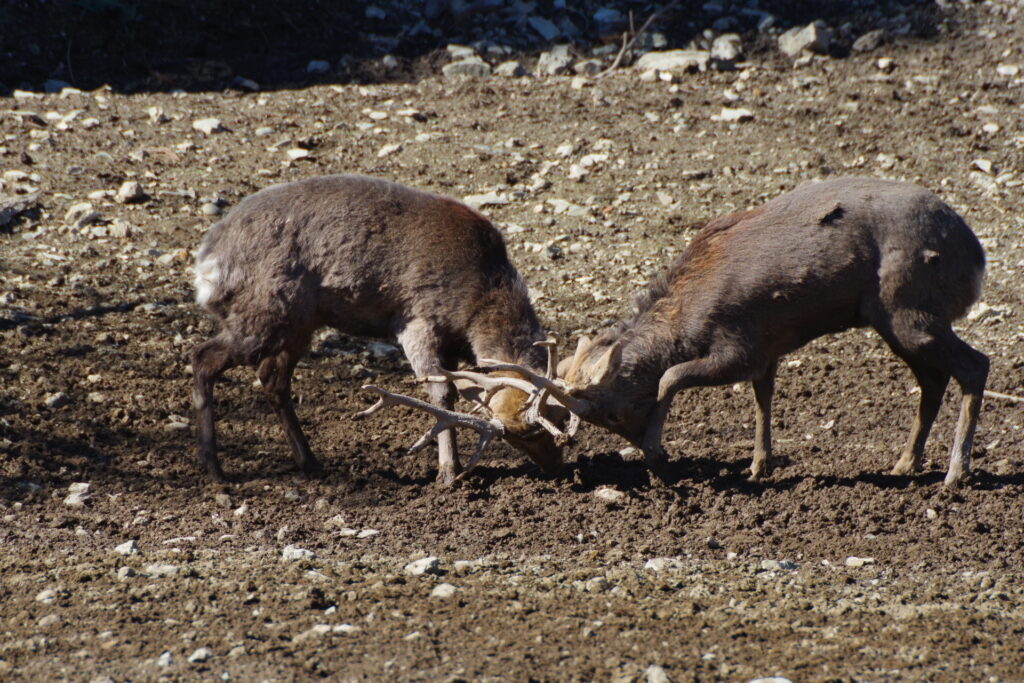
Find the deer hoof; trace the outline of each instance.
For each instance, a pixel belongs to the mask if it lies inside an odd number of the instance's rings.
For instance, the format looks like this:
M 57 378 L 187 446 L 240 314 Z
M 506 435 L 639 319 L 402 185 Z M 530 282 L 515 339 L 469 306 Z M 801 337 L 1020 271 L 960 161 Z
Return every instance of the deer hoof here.
M 891 474 L 895 476 L 908 476 L 921 469 L 919 465 L 912 460 L 901 459 L 891 470 Z

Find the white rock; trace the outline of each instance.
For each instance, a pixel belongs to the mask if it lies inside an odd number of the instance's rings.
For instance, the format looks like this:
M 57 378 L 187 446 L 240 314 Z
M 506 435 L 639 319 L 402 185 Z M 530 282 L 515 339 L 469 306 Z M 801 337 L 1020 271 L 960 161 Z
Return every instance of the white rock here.
M 144 572 L 149 576 L 161 578 L 167 578 L 176 576 L 179 572 L 179 567 L 175 565 L 164 563 L 153 563 L 148 565 L 144 568 Z
M 439 559 L 433 556 L 429 556 L 408 563 L 404 568 L 405 572 L 413 576 L 421 576 L 427 574 L 434 574 L 439 572 Z
M 853 556 L 846 557 L 845 563 L 847 567 L 854 567 L 852 568 L 862 567 L 867 564 L 873 564 L 876 560 L 870 557 L 864 558 Z
M 380 533 L 377 529 L 368 529 L 360 530 L 356 537 L 359 539 L 363 539 L 371 537 Z
M 164 651 L 157 660 L 157 666 L 164 668 L 168 668 L 172 665 L 173 661 L 173 654 L 169 651 Z
M 885 29 L 877 29 L 868 32 L 857 38 L 852 45 L 852 49 L 857 52 L 867 52 L 872 51 L 881 45 L 887 39 L 887 33 Z
M 1015 64 L 997 64 L 996 70 L 999 75 L 1006 77 L 1015 77 L 1019 75 L 1021 71 L 1020 66 Z
M 537 74 L 549 76 L 560 75 L 568 73 L 573 63 L 573 59 L 569 52 L 569 45 L 559 45 L 549 51 L 542 52 L 538 59 L 537 68 Z
M 926 514 L 926 518 L 930 520 L 934 520 L 938 518 L 938 514 L 937 511 L 931 508 L 927 508 L 925 514 Z
M 349 634 L 356 633 L 362 630 L 359 626 L 348 624 L 340 624 L 334 626 L 332 630 L 333 633 L 344 634 Z
M 705 71 L 711 56 L 710 51 L 700 50 L 691 50 L 680 49 L 663 51 L 649 52 L 641 56 L 635 64 L 635 68 L 642 72 L 656 71 L 678 73 L 682 72 Z
M 714 115 L 710 118 L 714 121 L 727 122 L 743 122 L 752 121 L 754 117 L 753 113 L 747 109 L 743 108 L 733 108 L 723 107 L 719 115 Z
M 94 210 L 92 204 L 85 202 L 81 202 L 73 205 L 69 208 L 64 217 L 64 223 L 71 228 L 78 229 L 96 222 L 100 219 L 100 213 Z
M 971 163 L 971 166 L 987 174 L 991 174 L 993 170 L 993 166 L 992 162 L 988 159 L 983 158 L 974 159 Z
M 447 44 L 446 49 L 447 53 L 451 56 L 453 60 L 458 60 L 465 59 L 476 56 L 476 50 L 470 46 L 455 44 Z
M 491 192 L 492 193 L 465 196 L 463 200 L 467 205 L 478 209 L 484 206 L 508 205 L 510 201 L 506 196 Z
M 166 122 L 170 119 L 165 115 L 164 111 L 161 107 L 153 106 L 146 109 L 151 123 L 158 125 Z
M 800 565 L 788 560 L 780 560 L 766 559 L 761 561 L 760 565 L 762 570 L 771 571 L 785 570 L 790 571 L 797 570 Z
M 774 676 L 772 677 L 765 677 L 752 679 L 747 683 L 793 683 L 790 679 L 784 677 Z
M 610 504 L 621 504 L 627 500 L 627 494 L 610 486 L 603 486 L 598 488 L 594 492 L 594 496 L 603 502 Z
M 53 409 L 59 408 L 70 403 L 70 398 L 65 392 L 58 392 L 47 395 L 44 401 L 45 405 L 50 408 Z
M 37 626 L 42 629 L 47 629 L 53 626 L 59 625 L 61 621 L 61 617 L 56 614 L 51 614 L 40 618 L 37 622 Z
M 117 574 L 118 579 L 123 581 L 136 575 L 135 569 L 127 566 L 123 566 L 118 569 Z
M 647 669 L 645 673 L 646 681 L 648 683 L 671 683 L 671 679 L 665 669 L 661 666 L 652 664 Z
M 463 77 L 474 78 L 482 78 L 491 75 L 491 68 L 489 64 L 478 56 L 473 56 L 467 58 L 452 62 L 442 67 L 442 73 L 447 78 Z
M 311 154 L 309 150 L 301 148 L 291 148 L 286 151 L 286 155 L 292 160 L 298 160 L 310 157 Z
M 116 193 L 115 198 L 118 202 L 123 204 L 139 202 L 146 198 L 146 194 L 141 184 L 136 181 L 125 181 L 119 188 Z
M 967 315 L 967 319 L 972 322 L 981 321 L 986 319 L 1002 317 L 1004 315 L 1003 311 L 993 307 L 984 302 L 977 302 L 972 308 Z
M 313 551 L 292 545 L 286 545 L 282 551 L 282 560 L 289 561 L 295 561 L 315 558 L 316 556 Z
M 788 56 L 797 58 L 802 52 L 809 51 L 819 53 L 824 53 L 828 51 L 831 41 L 831 31 L 816 22 L 803 27 L 796 27 L 780 35 L 778 39 L 779 49 Z
M 383 158 L 388 156 L 401 150 L 403 145 L 400 143 L 394 143 L 392 144 L 387 144 L 383 146 L 378 150 L 377 155 L 378 158 Z
M 528 73 L 519 61 L 511 60 L 500 63 L 494 70 L 494 73 L 500 76 L 508 78 L 515 78 L 524 76 Z
M 441 583 L 434 587 L 430 594 L 430 598 L 449 599 L 458 591 L 457 587 L 449 583 Z
M 192 663 L 199 663 L 208 661 L 212 657 L 213 653 L 211 649 L 206 647 L 200 647 L 193 652 L 188 658 L 188 661 Z
M 57 592 L 53 589 L 44 589 L 36 594 L 34 599 L 36 602 L 40 602 L 44 604 L 51 604 L 55 602 L 57 598 Z
M 737 33 L 727 33 L 719 36 L 713 41 L 710 51 L 710 58 L 727 62 L 734 62 L 743 54 L 742 39 Z
M 660 557 L 658 558 L 652 558 L 645 563 L 644 568 L 655 572 L 659 572 L 671 569 L 677 569 L 682 568 L 682 562 L 676 558 Z
M 71 484 L 68 488 L 69 494 L 63 501 L 66 506 L 73 507 L 84 507 L 89 499 L 92 497 L 91 488 L 92 484 L 81 482 Z
M 220 120 L 216 118 L 211 117 L 209 118 L 200 119 L 192 121 L 192 128 L 205 134 L 210 135 L 225 130 Z
M 139 552 L 137 544 L 135 540 L 129 540 L 115 547 L 114 550 L 119 554 L 127 556 L 134 555 Z

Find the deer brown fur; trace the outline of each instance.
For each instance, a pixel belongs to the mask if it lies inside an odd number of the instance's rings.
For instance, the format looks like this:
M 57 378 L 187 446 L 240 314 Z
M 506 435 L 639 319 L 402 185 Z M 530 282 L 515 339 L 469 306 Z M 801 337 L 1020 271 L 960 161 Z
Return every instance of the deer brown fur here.
M 197 302 L 216 316 L 222 326 L 219 334 L 196 347 L 192 353 L 200 463 L 218 480 L 224 476 L 215 452 L 213 383 L 225 370 L 238 365 L 256 366 L 264 391 L 284 427 L 298 466 L 309 473 L 320 470 L 295 415 L 290 389 L 293 370 L 319 327 L 330 326 L 348 335 L 398 339 L 416 375 L 427 376 L 440 368 L 453 369 L 459 360 L 483 356 L 522 364 L 534 369 L 544 368 L 544 351 L 532 344 L 545 338 L 523 281 L 509 260 L 501 234 L 485 217 L 459 202 L 378 179 L 351 175 L 336 175 L 273 186 L 247 197 L 208 232 L 195 261 Z M 546 470 L 556 469 L 562 454 L 550 435 L 518 421 L 515 414 L 528 395 L 510 388 L 493 402 L 498 417 L 510 425 L 507 437 Z M 460 471 L 453 431 L 439 433 L 439 480 L 450 483 Z M 432 404 L 451 409 L 456 393 L 451 383 L 428 383 Z
M 661 433 L 674 395 L 685 388 L 751 381 L 757 406 L 752 478 L 765 476 L 772 467 L 770 411 L 778 358 L 820 336 L 856 327 L 872 327 L 911 369 L 921 388 L 920 402 L 910 437 L 893 472 L 904 475 L 921 468 L 925 443 L 950 377 L 958 380 L 963 396 L 945 484 L 955 486 L 969 469 L 971 448 L 989 365 L 987 357 L 961 340 L 950 327 L 980 296 L 985 260 L 980 242 L 960 216 L 933 194 L 911 184 L 864 178 L 841 178 L 803 185 L 756 208 L 712 220 L 701 230 L 678 260 L 639 297 L 637 315 L 590 340 L 582 339 L 575 356 L 560 364 L 559 375 L 584 419 L 617 433 L 642 448 L 652 472 L 664 475 L 666 458 Z

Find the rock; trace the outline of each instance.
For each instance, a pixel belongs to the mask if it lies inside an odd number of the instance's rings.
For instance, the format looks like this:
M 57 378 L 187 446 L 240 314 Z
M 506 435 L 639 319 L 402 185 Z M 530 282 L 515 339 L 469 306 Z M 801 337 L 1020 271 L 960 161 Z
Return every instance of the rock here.
M 282 551 L 282 560 L 287 561 L 295 561 L 316 558 L 315 552 L 292 545 L 286 545 Z
M 660 557 L 658 558 L 652 558 L 645 563 L 644 568 L 655 572 L 659 572 L 671 569 L 678 569 L 682 567 L 682 562 L 676 558 Z
M 119 545 L 114 548 L 115 552 L 121 555 L 128 556 L 134 555 L 139 552 L 136 540 L 129 540 Z
M 446 64 L 442 69 L 443 75 L 447 78 L 465 77 L 470 78 L 482 78 L 491 75 L 491 68 L 489 64 L 479 57 L 474 56 Z
M 1021 66 L 1014 64 L 998 64 L 996 67 L 997 74 L 1006 77 L 1015 77 L 1019 75 L 1021 71 Z
M 594 496 L 599 500 L 608 504 L 621 504 L 627 501 L 627 495 L 623 492 L 609 486 L 604 486 L 597 488 L 594 492 Z
M 48 408 L 55 409 L 65 406 L 71 401 L 70 397 L 64 392 L 55 392 L 46 396 L 44 403 Z
M 646 681 L 648 683 L 671 683 L 671 679 L 664 668 L 658 665 L 653 665 L 648 667 L 645 673 Z
M 295 161 L 302 159 L 308 158 L 311 156 L 311 152 L 309 150 L 302 148 L 293 148 L 286 150 L 286 154 L 290 160 Z
M 92 496 L 91 489 L 91 484 L 82 482 L 71 484 L 68 488 L 69 494 L 63 501 L 66 506 L 73 507 L 84 507 Z
M 761 561 L 760 565 L 762 570 L 771 571 L 777 571 L 781 570 L 792 571 L 799 569 L 799 565 L 789 560 L 778 560 L 766 559 Z
M 169 651 L 165 651 L 158 658 L 156 663 L 158 667 L 164 668 L 168 668 L 172 665 L 173 661 L 173 654 Z
M 41 629 L 46 629 L 60 624 L 61 620 L 60 616 L 56 614 L 51 614 L 40 618 L 37 622 L 37 626 Z
M 492 206 L 509 204 L 509 199 L 503 195 L 492 192 L 491 193 L 476 195 L 470 195 L 463 197 L 464 203 L 473 208 L 478 209 L 484 206 Z
M 992 174 L 993 170 L 993 164 L 989 159 L 981 158 L 972 160 L 971 165 L 972 167 L 986 174 Z
M 930 520 L 934 520 L 938 518 L 938 514 L 937 511 L 929 507 L 926 511 L 926 518 Z
M 722 122 L 743 122 L 752 121 L 754 117 L 753 113 L 745 108 L 734 108 L 722 107 L 720 114 L 712 116 L 710 120 Z
M 847 567 L 857 568 L 862 567 L 867 564 L 873 564 L 876 560 L 870 557 L 864 558 L 853 556 L 846 557 L 845 563 Z
M 887 34 L 885 29 L 877 29 L 868 32 L 862 35 L 855 40 L 852 46 L 853 51 L 860 52 L 869 52 L 878 48 L 887 38 Z
M 391 144 L 387 144 L 383 146 L 378 150 L 377 155 L 378 158 L 383 158 L 391 155 L 401 150 L 403 147 L 402 143 L 393 143 Z
M 115 196 L 116 201 L 123 204 L 137 203 L 145 200 L 147 196 L 141 184 L 136 181 L 125 181 L 118 189 Z
M 212 657 L 213 653 L 211 649 L 206 647 L 200 647 L 193 652 L 188 658 L 189 663 L 200 663 L 208 661 Z
M 306 69 L 307 73 L 321 75 L 326 74 L 330 71 L 331 67 L 330 63 L 325 60 L 312 60 L 308 62 Z
M 887 73 L 892 71 L 896 65 L 894 58 L 884 57 L 880 58 L 876 61 L 876 66 L 879 70 Z
M 44 604 L 53 604 L 57 599 L 57 591 L 53 589 L 44 589 L 36 594 L 34 600 Z
M 225 130 L 220 120 L 216 118 L 211 117 L 209 118 L 200 119 L 192 121 L 192 128 L 207 135 L 211 135 Z
M 772 677 L 768 677 L 751 679 L 748 683 L 793 683 L 790 679 L 783 677 L 774 676 Z
M 371 537 L 381 533 L 377 530 L 368 528 L 359 531 L 356 535 L 356 539 L 363 539 Z
M 710 51 L 678 49 L 665 51 L 649 52 L 641 56 L 634 65 L 636 69 L 644 72 L 655 71 L 678 73 L 705 71 L 711 56 Z
M 435 574 L 439 573 L 439 559 L 433 556 L 429 556 L 408 563 L 404 568 L 405 572 L 413 576 L 421 576 L 427 574 Z
M 733 63 L 743 55 L 742 38 L 737 33 L 727 33 L 719 36 L 713 41 L 710 51 L 710 59 L 724 62 Z
M 547 76 L 560 75 L 568 73 L 573 63 L 573 59 L 570 53 L 570 45 L 566 44 L 562 44 L 542 53 L 538 58 L 537 69 L 538 74 Z
M 434 587 L 430 594 L 430 598 L 449 599 L 458 591 L 457 587 L 449 583 L 441 583 Z
M 574 72 L 579 75 L 586 76 L 594 76 L 601 72 L 603 65 L 601 61 L 597 59 L 588 59 L 577 63 L 572 67 Z
M 205 202 L 200 208 L 200 214 L 208 216 L 218 216 L 223 214 L 223 207 L 215 202 Z
M 11 197 L 6 195 L 0 194 L 0 228 L 4 228 L 11 223 L 20 215 L 31 211 L 38 207 L 38 194 Z
M 796 57 L 806 51 L 818 53 L 826 53 L 830 47 L 831 39 L 831 33 L 821 22 L 815 22 L 803 27 L 796 27 L 780 35 L 778 39 L 778 45 L 780 50 L 789 57 Z
M 561 32 L 559 28 L 550 21 L 542 17 L 536 16 L 531 16 L 526 22 L 533 30 L 539 34 L 544 41 L 551 41 L 558 37 Z
M 382 342 L 374 341 L 369 341 L 366 346 L 369 353 L 377 360 L 383 361 L 388 360 L 398 360 L 402 354 L 402 350 L 394 345 Z
M 508 78 L 516 78 L 528 75 L 526 70 L 519 61 L 511 60 L 500 63 L 494 70 L 494 73 L 500 76 Z
M 87 202 L 81 202 L 73 205 L 69 208 L 64 217 L 65 225 L 75 229 L 79 229 L 96 222 L 100 220 L 100 213 L 94 210 L 92 205 Z
M 447 44 L 446 50 L 453 60 L 460 60 L 470 58 L 476 56 L 476 51 L 473 47 L 455 44 Z
M 117 574 L 118 579 L 123 581 L 136 575 L 135 569 L 127 566 L 123 566 L 118 569 Z

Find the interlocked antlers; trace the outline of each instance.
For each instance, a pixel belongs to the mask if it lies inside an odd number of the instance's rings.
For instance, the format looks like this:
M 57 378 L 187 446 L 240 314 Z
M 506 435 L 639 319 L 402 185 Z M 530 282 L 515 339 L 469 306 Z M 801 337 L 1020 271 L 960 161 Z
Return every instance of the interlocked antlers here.
M 483 366 L 475 370 L 450 371 L 439 368 L 437 376 L 424 377 L 421 381 L 436 382 L 465 382 L 477 388 L 482 392 L 475 399 L 478 408 L 490 410 L 490 402 L 496 393 L 504 389 L 514 389 L 527 394 L 528 398 L 518 410 L 528 425 L 536 425 L 550 433 L 560 445 L 568 442 L 578 430 L 581 413 L 587 410 L 587 403 L 569 396 L 567 384 L 556 377 L 558 361 L 556 339 L 548 339 L 534 344 L 546 348 L 548 356 L 546 376 L 542 376 L 523 366 L 486 359 L 479 359 Z M 466 427 L 480 433 L 480 438 L 476 451 L 459 478 L 466 476 L 479 462 L 484 450 L 494 437 L 508 434 L 505 424 L 498 418 L 484 419 L 468 414 L 444 409 L 412 397 L 390 392 L 373 385 L 364 385 L 363 389 L 378 394 L 380 398 L 372 407 L 357 414 L 357 418 L 367 417 L 390 405 L 402 405 L 426 412 L 435 418 L 436 424 L 410 448 L 410 452 L 417 452 L 447 428 Z M 569 413 L 568 423 L 564 431 L 543 413 L 553 409 L 567 409 Z M 497 376 L 489 373 L 510 372 L 519 376 Z
M 462 426 L 472 429 L 481 435 L 475 452 L 466 468 L 458 478 L 462 477 L 475 467 L 481 458 L 486 447 L 494 437 L 504 435 L 506 427 L 497 419 L 485 420 L 473 416 L 444 409 L 415 398 L 390 392 L 374 385 L 364 385 L 361 389 L 376 393 L 380 396 L 379 400 L 368 409 L 358 413 L 353 417 L 360 419 L 372 415 L 388 405 L 403 405 L 423 411 L 435 417 L 437 423 L 409 448 L 409 453 L 416 452 L 428 444 L 439 434 L 447 429 Z

